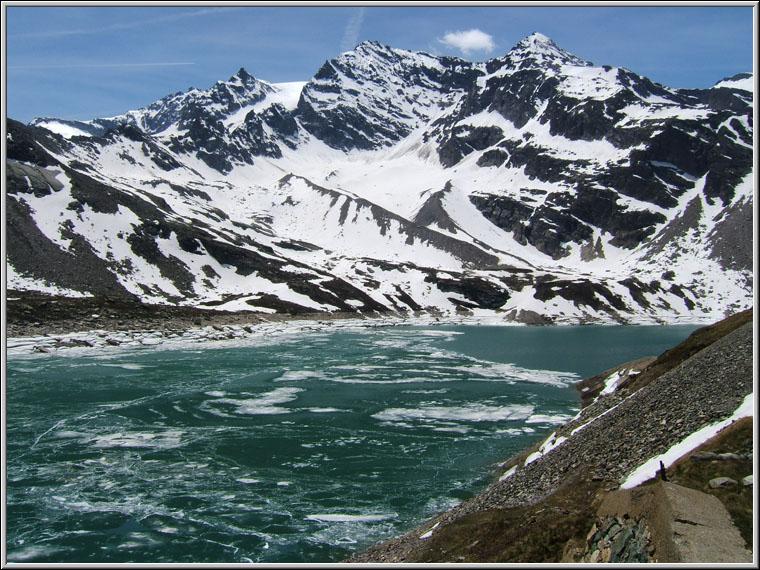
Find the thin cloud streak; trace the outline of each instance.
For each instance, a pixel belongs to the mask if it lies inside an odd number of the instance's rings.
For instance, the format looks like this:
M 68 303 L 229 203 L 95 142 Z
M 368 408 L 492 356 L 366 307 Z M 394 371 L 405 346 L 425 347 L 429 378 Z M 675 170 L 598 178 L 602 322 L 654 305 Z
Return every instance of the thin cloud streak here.
M 211 14 L 238 10 L 238 8 L 208 8 L 190 12 L 185 12 L 177 14 L 170 14 L 159 17 L 112 24 L 108 26 L 65 30 L 52 30 L 36 32 L 28 32 L 8 35 L 9 38 L 51 38 L 82 35 L 93 35 L 112 32 L 113 31 L 137 28 L 144 26 L 181 20 L 184 19 L 210 15 Z
M 188 66 L 196 64 L 193 62 L 156 62 L 152 63 L 119 63 L 97 64 L 60 64 L 38 65 L 18 65 L 6 66 L 8 70 L 43 69 L 61 69 L 84 68 L 130 68 L 153 67 Z
M 341 44 L 341 49 L 344 51 L 348 51 L 354 48 L 358 43 L 359 36 L 365 13 L 365 8 L 362 7 L 350 18 L 346 26 Z

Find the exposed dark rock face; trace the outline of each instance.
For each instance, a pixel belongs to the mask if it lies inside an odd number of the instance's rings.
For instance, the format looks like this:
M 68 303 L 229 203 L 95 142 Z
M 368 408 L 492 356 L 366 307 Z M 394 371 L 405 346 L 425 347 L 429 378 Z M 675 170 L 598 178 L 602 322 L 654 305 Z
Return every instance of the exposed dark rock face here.
M 15 267 L 23 267 L 24 274 L 46 283 L 50 283 L 76 291 L 119 298 L 134 298 L 121 284 L 115 275 L 92 250 L 88 243 L 79 236 L 74 236 L 68 251 L 64 251 L 39 230 L 31 218 L 29 208 L 24 201 L 10 195 L 6 200 L 6 251 L 7 261 Z
M 724 214 L 712 230 L 711 235 L 713 245 L 712 256 L 720 259 L 725 267 L 735 269 L 742 269 L 750 267 L 753 263 L 749 249 L 745 246 L 754 242 L 752 233 L 753 221 L 752 204 L 748 202 L 739 202 L 727 208 Z
M 63 140 L 44 129 L 28 127 L 19 122 L 12 119 L 6 119 L 7 137 L 7 158 L 14 161 L 25 162 L 42 166 L 48 166 L 58 163 L 45 149 L 58 150 L 65 144 Z
M 452 300 L 457 306 L 465 308 L 477 308 L 498 309 L 504 305 L 509 298 L 509 293 L 506 288 L 483 279 L 468 277 L 457 279 L 449 279 L 428 275 L 425 280 L 436 284 L 439 290 L 449 293 L 455 293 L 464 296 L 466 300 L 454 298 Z
M 439 155 L 441 162 L 444 166 L 449 167 L 457 163 L 465 156 L 474 151 L 481 151 L 487 149 L 499 142 L 503 139 L 503 131 L 497 127 L 479 127 L 472 129 L 461 127 L 454 130 L 453 136 L 439 147 Z
M 53 171 L 43 168 L 39 168 L 22 163 L 13 162 L 8 165 L 8 169 L 6 177 L 6 192 L 9 194 L 31 194 L 37 197 L 46 196 L 63 188 L 62 183 L 56 179 Z
M 627 211 L 616 203 L 616 196 L 613 191 L 579 188 L 574 195 L 556 194 L 547 198 L 543 205 L 535 206 L 509 197 L 476 195 L 471 197 L 471 201 L 475 204 L 485 217 L 497 226 L 512 233 L 517 243 L 528 243 L 556 259 L 563 257 L 567 252 L 565 245 L 569 243 L 581 243 L 593 237 L 595 227 L 612 234 L 611 245 L 631 249 L 639 245 L 652 235 L 656 226 L 666 220 L 663 215 L 648 211 Z
M 497 167 L 503 165 L 509 156 L 507 153 L 499 149 L 492 149 L 483 153 L 477 162 L 477 166 L 484 167 L 494 166 Z
M 443 204 L 444 195 L 451 190 L 451 184 L 449 181 L 445 187 L 441 190 L 432 194 L 419 209 L 414 217 L 413 222 L 421 226 L 429 227 L 434 224 L 440 228 L 448 231 L 454 233 L 458 232 L 458 226 L 451 218 Z
M 573 281 L 548 279 L 550 280 L 538 280 L 536 284 L 536 292 L 535 297 L 540 300 L 549 300 L 558 296 L 572 302 L 590 307 L 596 311 L 606 310 L 612 312 L 616 310 L 625 310 L 625 302 L 618 296 L 612 293 L 602 284 L 579 280 Z

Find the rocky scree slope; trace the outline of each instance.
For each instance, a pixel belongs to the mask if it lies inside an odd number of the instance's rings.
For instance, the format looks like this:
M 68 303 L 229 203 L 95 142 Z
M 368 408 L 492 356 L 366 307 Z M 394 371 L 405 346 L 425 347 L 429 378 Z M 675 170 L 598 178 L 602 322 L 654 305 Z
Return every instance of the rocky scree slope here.
M 428 562 L 459 561 L 456 557 L 464 552 L 468 561 L 512 561 L 535 562 L 558 561 L 565 544 L 546 544 L 560 536 L 566 542 L 572 533 L 546 532 L 552 525 L 577 527 L 574 531 L 582 541 L 591 525 L 595 509 L 605 494 L 618 488 L 637 467 L 658 456 L 700 429 L 730 417 L 753 392 L 753 312 L 745 311 L 711 327 L 700 329 L 675 349 L 665 353 L 644 368 L 659 370 L 659 374 L 633 392 L 614 391 L 601 395 L 539 445 L 507 462 L 500 480 L 474 498 L 446 512 L 404 536 L 385 542 L 352 559 L 359 562 Z M 501 523 L 518 514 L 521 522 L 517 530 L 509 530 Z M 511 532 L 516 548 L 502 547 L 507 532 Z M 544 521 L 544 527 L 530 524 L 554 511 L 553 519 Z M 499 534 L 485 540 L 491 531 Z
M 637 322 L 719 317 L 752 304 L 752 95 L 745 77 L 729 78 L 706 90 L 669 89 L 623 68 L 597 66 L 563 50 L 542 34 L 531 34 L 502 57 L 479 63 L 365 43 L 325 63 L 306 83 L 272 84 L 255 78 L 244 70 L 206 90 L 190 89 L 121 116 L 84 122 L 43 118 L 26 125 L 7 120 L 7 256 L 9 288 L 71 295 L 102 295 L 144 302 L 263 312 L 386 311 L 493 314 L 521 322 Z

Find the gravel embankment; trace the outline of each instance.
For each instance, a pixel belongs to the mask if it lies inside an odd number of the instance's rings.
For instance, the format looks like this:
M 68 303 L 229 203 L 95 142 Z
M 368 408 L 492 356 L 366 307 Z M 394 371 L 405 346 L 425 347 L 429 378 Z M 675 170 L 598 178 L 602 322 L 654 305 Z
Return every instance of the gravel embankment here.
M 535 504 L 557 490 L 571 475 L 587 468 L 594 479 L 604 481 L 609 489 L 617 487 L 630 472 L 650 458 L 661 454 L 686 437 L 704 427 L 731 416 L 753 389 L 753 324 L 747 323 L 704 349 L 627 398 L 615 393 L 601 398 L 583 410 L 582 415 L 558 429 L 555 436 L 566 435 L 569 439 L 536 461 L 520 466 L 513 475 L 493 485 L 476 497 L 439 516 L 436 520 L 441 528 L 469 513 Z M 354 558 L 350 562 L 403 562 L 423 542 L 418 537 L 431 527 L 431 522 L 403 536 L 383 543 Z M 572 436 L 571 431 L 585 424 L 584 428 Z

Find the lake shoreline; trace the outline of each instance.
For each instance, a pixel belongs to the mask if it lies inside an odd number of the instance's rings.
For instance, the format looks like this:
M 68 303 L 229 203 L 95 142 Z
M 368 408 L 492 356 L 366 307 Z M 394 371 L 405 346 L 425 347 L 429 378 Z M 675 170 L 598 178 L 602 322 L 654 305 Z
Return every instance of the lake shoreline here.
M 90 352 L 94 349 L 157 346 L 180 349 L 185 346 L 203 343 L 207 348 L 254 341 L 265 338 L 309 332 L 333 331 L 408 326 L 431 326 L 482 325 L 501 326 L 505 324 L 488 317 L 450 318 L 423 316 L 384 315 L 367 318 L 329 314 L 317 314 L 286 318 L 258 319 L 243 319 L 239 322 L 222 319 L 210 319 L 196 326 L 185 327 L 168 325 L 154 328 L 126 328 L 118 330 L 90 329 L 65 333 L 47 332 L 35 335 L 9 337 L 5 339 L 8 356 L 21 356 L 36 353 Z
M 40 339 L 45 345 L 45 339 L 55 337 L 64 348 L 67 341 L 95 341 L 99 338 L 129 335 L 139 340 L 143 337 L 174 338 L 185 336 L 191 339 L 205 338 L 209 340 L 229 339 L 254 334 L 257 328 L 271 334 L 273 330 L 288 329 L 294 332 L 306 329 L 333 327 L 337 325 L 368 327 L 414 325 L 450 325 L 531 326 L 600 325 L 704 325 L 715 321 L 709 316 L 698 318 L 679 315 L 662 315 L 654 317 L 633 317 L 624 322 L 612 320 L 582 321 L 576 319 L 558 320 L 548 323 L 532 317 L 517 319 L 513 315 L 497 311 L 462 312 L 455 314 L 422 311 L 402 313 L 320 312 L 310 313 L 265 313 L 253 311 L 224 311 L 186 306 L 152 305 L 110 298 L 88 297 L 76 298 L 15 291 L 7 291 L 5 310 L 6 323 L 5 338 L 15 345 L 25 340 Z

